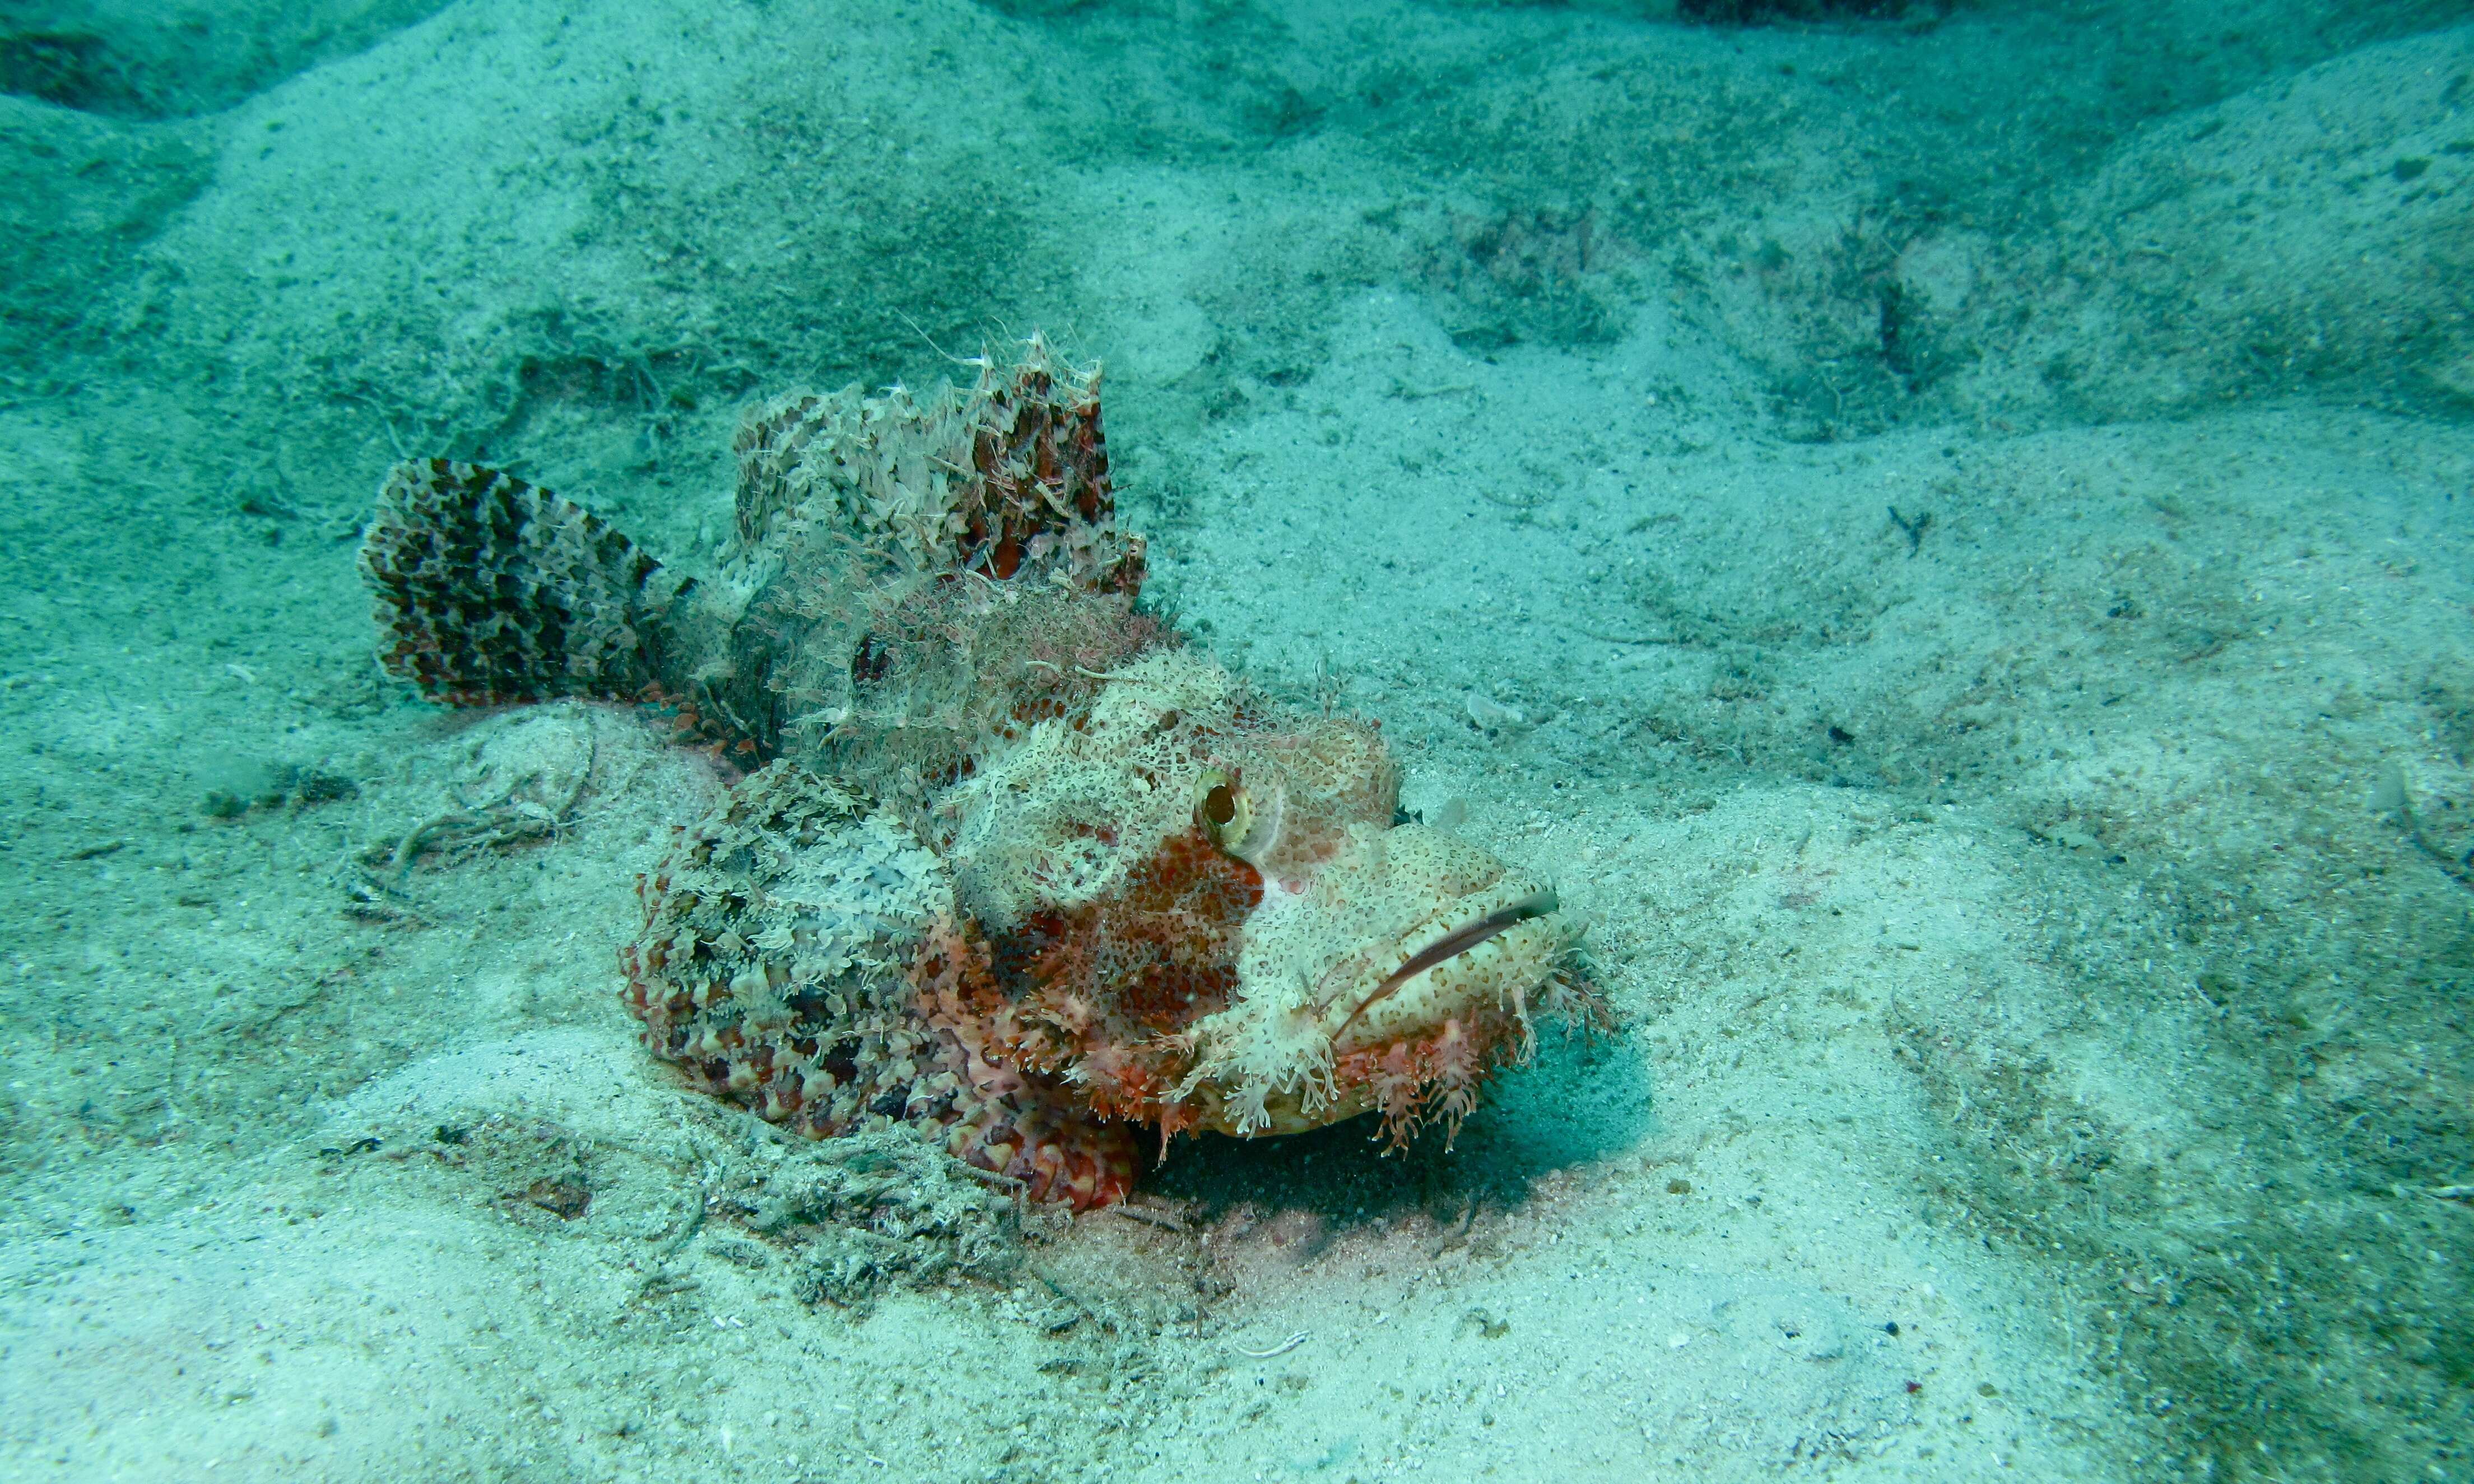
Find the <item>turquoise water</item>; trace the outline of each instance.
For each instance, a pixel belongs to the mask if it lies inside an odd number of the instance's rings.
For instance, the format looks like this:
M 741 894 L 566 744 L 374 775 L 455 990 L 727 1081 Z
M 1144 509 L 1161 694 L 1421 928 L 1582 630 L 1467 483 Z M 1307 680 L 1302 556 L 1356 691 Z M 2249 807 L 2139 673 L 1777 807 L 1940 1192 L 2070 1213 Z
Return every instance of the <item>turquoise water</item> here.
M 57 0 L 0 14 L 0 479 L 6 479 L 0 951 L 0 1473 L 28 1478 L 1007 1479 L 2464 1478 L 2470 1471 L 2474 661 L 2466 501 L 2474 496 L 2474 35 L 2454 4 L 1709 0 L 609 4 Z M 740 416 L 778 391 L 931 384 L 1038 329 L 1103 378 L 1120 523 L 1150 540 L 1145 606 L 1272 698 L 1375 717 L 1403 763 L 1402 808 L 1544 878 L 1582 915 L 1612 1028 L 1543 1040 L 1455 1137 L 1387 1156 L 1360 1124 L 1260 1141 L 1179 1138 L 1118 1211 L 1021 1210 L 901 1134 L 804 1144 L 682 1086 L 637 1044 L 617 964 L 677 827 L 727 805 L 730 775 L 620 706 L 442 710 L 383 672 L 355 552 L 389 467 L 431 454 L 509 468 L 691 568 L 728 538 Z

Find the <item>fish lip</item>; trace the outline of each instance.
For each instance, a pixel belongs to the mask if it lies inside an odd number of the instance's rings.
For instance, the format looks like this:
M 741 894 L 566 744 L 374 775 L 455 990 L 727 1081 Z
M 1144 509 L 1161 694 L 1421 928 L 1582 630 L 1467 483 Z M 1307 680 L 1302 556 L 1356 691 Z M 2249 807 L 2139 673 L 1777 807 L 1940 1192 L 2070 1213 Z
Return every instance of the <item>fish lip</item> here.
M 1400 961 L 1330 1034 L 1329 1040 L 1336 1046 L 1368 1010 L 1410 983 L 1525 923 L 1548 916 L 1560 911 L 1560 900 L 1552 886 L 1540 885 L 1511 901 L 1465 918 Z
M 1521 923 L 1555 913 L 1560 908 L 1560 900 L 1551 886 L 1540 886 L 1514 900 L 1450 929 L 1407 958 L 1393 975 L 1405 979 L 1456 959 Z

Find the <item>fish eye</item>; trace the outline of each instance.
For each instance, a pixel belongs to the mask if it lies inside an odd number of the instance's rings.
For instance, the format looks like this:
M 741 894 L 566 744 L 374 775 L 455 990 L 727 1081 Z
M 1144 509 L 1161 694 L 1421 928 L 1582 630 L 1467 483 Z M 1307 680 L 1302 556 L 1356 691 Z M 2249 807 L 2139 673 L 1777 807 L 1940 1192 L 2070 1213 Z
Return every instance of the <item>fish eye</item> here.
M 1247 839 L 1252 824 L 1252 812 L 1247 792 L 1236 779 L 1222 769 L 1207 769 L 1198 781 L 1196 794 L 1196 820 L 1204 835 L 1223 849 L 1234 852 Z

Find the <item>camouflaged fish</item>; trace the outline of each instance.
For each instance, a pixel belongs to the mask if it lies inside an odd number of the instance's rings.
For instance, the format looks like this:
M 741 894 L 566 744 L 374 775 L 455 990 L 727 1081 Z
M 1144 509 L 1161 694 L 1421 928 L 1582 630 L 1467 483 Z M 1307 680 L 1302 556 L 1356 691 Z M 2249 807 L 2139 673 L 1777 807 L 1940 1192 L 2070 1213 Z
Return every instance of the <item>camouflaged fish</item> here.
M 1446 832 L 1400 820 L 1395 768 L 1373 722 L 1300 713 L 1255 694 L 1136 606 L 1145 546 L 1117 530 L 1094 371 L 1065 368 L 1036 337 L 1011 368 L 982 358 L 973 387 L 782 397 L 752 411 L 740 430 L 736 532 L 711 568 L 691 575 L 658 562 L 577 505 L 501 472 L 439 459 L 394 470 L 362 553 L 391 669 L 452 705 L 496 705 L 576 694 L 635 703 L 745 771 L 718 815 L 684 831 L 669 861 L 641 883 L 643 927 L 624 952 L 625 998 L 650 1050 L 698 1087 L 814 1137 L 904 1122 L 1040 1200 L 1093 1206 L 1122 1198 L 1137 1172 L 1139 1143 L 1200 1129 L 1243 1136 L 1291 1133 L 1374 1112 L 1395 1145 L 1424 1124 L 1455 1131 L 1490 1074 L 1531 1054 L 1533 1012 L 1594 1018 L 1599 1004 L 1570 962 L 1579 933 L 1550 888 Z

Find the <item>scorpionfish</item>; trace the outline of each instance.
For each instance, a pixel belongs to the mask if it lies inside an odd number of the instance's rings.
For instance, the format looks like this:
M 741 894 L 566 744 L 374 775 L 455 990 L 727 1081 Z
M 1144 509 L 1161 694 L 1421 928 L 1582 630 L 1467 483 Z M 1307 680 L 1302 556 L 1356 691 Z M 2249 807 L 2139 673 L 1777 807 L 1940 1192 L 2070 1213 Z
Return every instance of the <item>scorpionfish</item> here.
M 735 532 L 699 571 L 665 565 L 580 506 L 501 471 L 443 459 L 404 462 L 386 479 L 361 555 L 391 670 L 450 705 L 492 706 L 575 695 L 631 703 L 735 770 L 727 799 L 640 883 L 642 928 L 623 952 L 624 998 L 650 1052 L 701 1089 L 813 1137 L 904 1123 L 1038 1201 L 1100 1206 L 1128 1193 L 1145 1143 L 1192 1131 L 1276 1136 L 1371 1113 L 1395 1147 L 1426 1125 L 1455 1131 L 1492 1073 L 1530 1056 L 1535 1013 L 1595 1019 L 1601 1006 L 1574 960 L 1580 932 L 1548 885 L 1397 811 L 1398 773 L 1375 723 L 1293 709 L 1249 689 L 1138 605 L 1146 545 L 1117 528 L 1095 369 L 1071 368 L 1035 336 L 1013 365 L 981 356 L 974 385 L 780 397 L 752 409 L 739 430 Z

